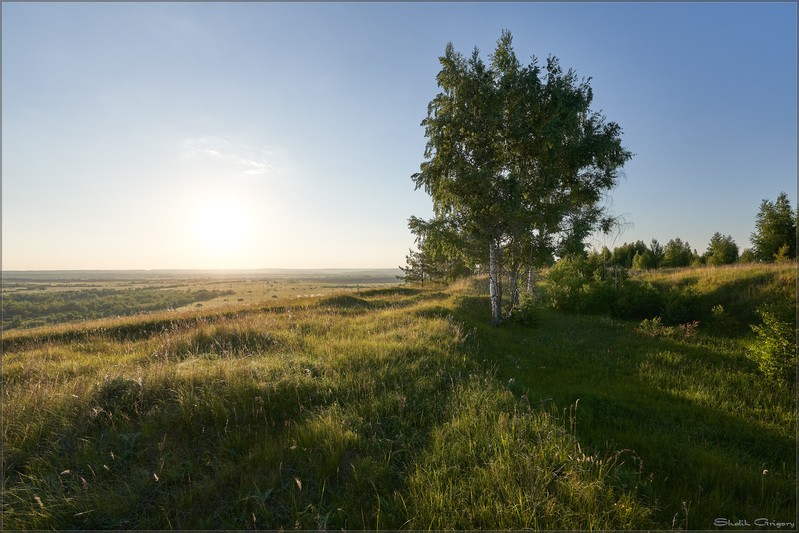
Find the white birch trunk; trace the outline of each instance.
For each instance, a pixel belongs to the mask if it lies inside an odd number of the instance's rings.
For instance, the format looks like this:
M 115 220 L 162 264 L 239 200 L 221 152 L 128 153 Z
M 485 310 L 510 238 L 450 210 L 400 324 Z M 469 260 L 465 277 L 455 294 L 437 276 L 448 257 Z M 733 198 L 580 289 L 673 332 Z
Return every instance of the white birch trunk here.
M 501 286 L 499 282 L 498 253 L 496 242 L 492 239 L 489 245 L 489 289 L 491 305 L 492 319 L 492 326 L 497 327 L 501 321 Z
M 528 294 L 532 293 L 534 289 L 535 277 L 535 270 L 533 267 L 529 267 L 527 275 L 527 285 L 526 290 Z
M 519 279 L 518 267 L 512 267 L 509 272 L 509 283 L 510 303 L 510 307 L 509 314 L 513 312 L 519 305 L 519 288 L 518 277 Z

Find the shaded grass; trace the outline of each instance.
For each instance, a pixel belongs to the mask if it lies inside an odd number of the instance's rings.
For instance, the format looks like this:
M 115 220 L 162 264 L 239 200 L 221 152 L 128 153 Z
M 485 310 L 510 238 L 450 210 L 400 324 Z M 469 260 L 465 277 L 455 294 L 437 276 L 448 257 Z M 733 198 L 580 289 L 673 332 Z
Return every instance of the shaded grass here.
M 796 481 L 795 460 L 795 414 L 792 396 L 786 390 L 776 390 L 763 380 L 740 342 L 701 335 L 683 339 L 656 338 L 640 334 L 633 323 L 595 316 L 576 316 L 540 309 L 539 325 L 532 329 L 509 323 L 496 330 L 488 326 L 488 302 L 478 305 L 477 296 L 463 296 L 455 317 L 474 329 L 480 345 L 475 357 L 485 365 L 497 369 L 497 377 L 510 383 L 512 390 L 535 403 L 565 405 L 579 401 L 577 438 L 589 450 L 634 449 L 644 464 L 643 475 L 651 481 L 656 497 L 654 518 L 659 527 L 711 528 L 716 517 L 769 516 L 795 522 Z
M 574 437 L 562 426 L 556 412 L 543 410 L 533 411 L 528 404 L 517 402 L 508 390 L 478 382 L 455 386 L 451 400 L 449 419 L 434 431 L 432 445 L 427 449 L 411 475 L 409 482 L 411 501 L 418 513 L 412 526 L 423 529 L 636 529 L 650 524 L 651 507 L 639 502 L 636 482 L 630 493 L 619 489 L 625 476 L 636 478 L 634 471 L 620 468 L 624 463 L 623 453 L 602 456 L 586 455 Z
M 367 309 L 373 305 L 368 301 L 358 297 L 349 295 L 338 295 L 321 299 L 319 303 L 320 306 L 326 306 L 340 308 L 362 308 Z
M 690 290 L 694 296 L 693 309 L 694 319 L 699 320 L 704 328 L 716 335 L 743 337 L 752 333 L 748 325 L 759 322 L 755 309 L 767 304 L 777 304 L 789 318 L 796 315 L 796 263 L 786 263 L 756 264 L 751 264 L 644 271 L 638 274 L 639 279 L 650 282 L 662 288 L 677 287 Z M 721 316 L 714 316 L 712 311 L 715 306 L 721 306 L 724 311 Z

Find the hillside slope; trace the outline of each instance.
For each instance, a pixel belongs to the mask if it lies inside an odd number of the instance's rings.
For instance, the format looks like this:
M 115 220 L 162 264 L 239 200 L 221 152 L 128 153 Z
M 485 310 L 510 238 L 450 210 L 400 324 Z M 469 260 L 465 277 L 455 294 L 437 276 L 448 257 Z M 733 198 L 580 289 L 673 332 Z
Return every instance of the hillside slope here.
M 3 337 L 4 528 L 223 529 L 269 528 L 432 529 L 588 529 L 711 528 L 716 517 L 795 521 L 794 420 L 792 396 L 763 384 L 740 344 L 704 335 L 678 339 L 646 336 L 633 323 L 540 310 L 536 326 L 511 323 L 497 329 L 488 328 L 488 298 L 470 281 L 445 289 L 399 287 L 249 306 L 233 312 L 191 311 L 14 332 Z

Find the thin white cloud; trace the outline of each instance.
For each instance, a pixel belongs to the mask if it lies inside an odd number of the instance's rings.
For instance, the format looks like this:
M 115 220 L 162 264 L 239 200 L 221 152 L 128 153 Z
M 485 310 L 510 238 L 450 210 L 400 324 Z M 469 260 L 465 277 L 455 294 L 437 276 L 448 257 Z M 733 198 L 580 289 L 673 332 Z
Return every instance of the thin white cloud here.
M 274 176 L 288 172 L 293 167 L 289 164 L 286 152 L 281 147 L 254 148 L 246 143 L 237 139 L 224 137 L 209 136 L 183 139 L 181 156 L 185 159 L 194 160 L 206 163 L 212 163 L 226 167 L 234 177 L 247 177 Z

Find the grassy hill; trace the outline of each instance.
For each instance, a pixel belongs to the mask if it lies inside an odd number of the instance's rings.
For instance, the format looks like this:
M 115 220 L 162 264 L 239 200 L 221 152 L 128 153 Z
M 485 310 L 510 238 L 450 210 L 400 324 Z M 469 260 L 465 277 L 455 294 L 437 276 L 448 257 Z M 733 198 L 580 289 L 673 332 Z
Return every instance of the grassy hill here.
M 796 263 L 772 263 L 770 264 L 739 264 L 710 267 L 654 270 L 642 272 L 640 278 L 661 287 L 668 288 L 672 287 L 686 289 L 691 293 L 697 319 L 709 326 L 728 326 L 720 328 L 716 327 L 716 333 L 729 334 L 740 337 L 752 332 L 748 325 L 758 322 L 756 309 L 767 304 L 774 304 L 783 308 L 787 307 L 790 314 L 795 316 L 796 300 Z M 724 309 L 720 316 L 714 316 L 713 309 L 716 305 Z
M 492 330 L 483 280 L 466 280 L 447 287 L 374 289 L 248 305 L 229 310 L 199 309 L 8 332 L 3 335 L 3 529 L 194 529 L 337 529 L 519 529 L 711 529 L 716 519 L 796 522 L 795 417 L 793 392 L 766 383 L 747 354 L 745 332 L 701 327 L 690 335 L 652 335 L 631 321 L 538 309 L 533 326 L 511 323 Z M 746 282 L 729 289 L 727 275 L 704 269 L 670 274 L 652 283 L 696 283 L 721 304 L 733 315 L 739 294 L 741 309 L 790 283 L 790 274 L 759 285 Z

